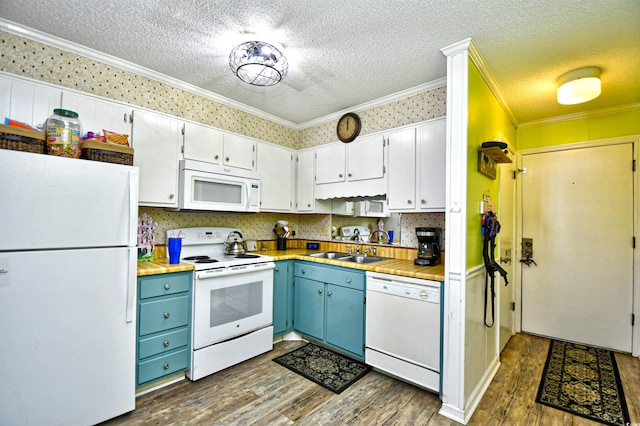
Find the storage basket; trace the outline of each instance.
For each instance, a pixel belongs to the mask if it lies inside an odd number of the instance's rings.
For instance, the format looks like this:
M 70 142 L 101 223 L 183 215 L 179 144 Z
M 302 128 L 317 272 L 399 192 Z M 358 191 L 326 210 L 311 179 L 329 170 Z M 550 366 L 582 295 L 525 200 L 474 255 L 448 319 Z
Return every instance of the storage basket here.
M 116 145 L 98 141 L 87 140 L 82 143 L 81 154 L 82 159 L 126 165 L 133 165 L 133 161 L 134 149 L 123 145 Z
M 46 139 L 44 133 L 12 126 L 0 125 L 0 148 L 41 154 L 46 152 Z

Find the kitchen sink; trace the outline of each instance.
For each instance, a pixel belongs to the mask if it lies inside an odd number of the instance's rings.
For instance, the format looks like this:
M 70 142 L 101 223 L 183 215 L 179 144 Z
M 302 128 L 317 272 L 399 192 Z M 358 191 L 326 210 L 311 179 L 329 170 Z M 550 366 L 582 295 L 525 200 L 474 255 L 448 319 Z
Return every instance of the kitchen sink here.
M 318 258 L 322 258 L 365 264 L 372 263 L 380 261 L 390 259 L 385 257 L 381 257 L 358 255 L 354 255 L 346 253 L 334 252 L 320 252 L 316 253 L 311 253 L 306 255 L 308 256 Z
M 350 255 L 346 253 L 334 252 L 319 252 L 317 253 L 312 253 L 308 254 L 308 256 L 318 258 L 322 258 L 338 260 L 343 260 L 348 257 L 350 256 Z

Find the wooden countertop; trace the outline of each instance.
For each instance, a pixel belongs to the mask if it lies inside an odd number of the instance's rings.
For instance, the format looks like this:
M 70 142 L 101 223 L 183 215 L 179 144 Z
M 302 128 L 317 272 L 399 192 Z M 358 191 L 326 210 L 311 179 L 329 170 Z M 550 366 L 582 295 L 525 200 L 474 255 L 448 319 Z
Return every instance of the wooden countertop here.
M 418 266 L 413 263 L 413 259 L 409 260 L 401 259 L 390 259 L 368 264 L 360 264 L 352 262 L 321 258 L 317 258 L 306 256 L 308 253 L 318 252 L 318 250 L 297 249 L 288 249 L 283 251 L 273 250 L 262 251 L 256 252 L 260 254 L 274 257 L 275 261 L 284 260 L 301 260 L 334 265 L 367 271 L 383 273 L 422 279 L 438 281 L 444 281 L 444 266 L 443 261 L 440 265 L 432 266 Z
M 420 279 L 439 281 L 444 281 L 444 259 L 440 265 L 432 266 L 419 266 L 414 264 L 412 259 L 390 259 L 368 264 L 360 264 L 356 263 L 330 259 L 309 257 L 307 254 L 320 251 L 318 250 L 296 249 L 289 249 L 281 251 L 275 250 L 259 251 L 255 253 L 273 257 L 275 261 L 286 260 L 300 260 L 333 265 L 368 271 L 383 273 Z M 190 271 L 194 270 L 193 265 L 185 263 L 175 264 L 169 264 L 169 259 L 162 257 L 150 262 L 138 262 L 137 276 L 143 276 L 177 272 Z
M 169 263 L 169 259 L 165 258 L 160 258 L 155 260 L 147 262 L 138 262 L 137 272 L 137 276 L 143 276 L 178 272 L 191 271 L 194 269 L 193 265 L 187 263 L 171 264 Z

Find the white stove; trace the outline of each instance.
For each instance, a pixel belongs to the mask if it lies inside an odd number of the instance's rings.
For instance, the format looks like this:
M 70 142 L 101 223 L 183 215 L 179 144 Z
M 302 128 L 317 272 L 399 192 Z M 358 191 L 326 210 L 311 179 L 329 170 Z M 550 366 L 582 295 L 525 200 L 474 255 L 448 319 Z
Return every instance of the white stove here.
M 194 227 L 192 228 L 173 229 L 165 231 L 167 238 L 180 236 L 182 240 L 181 261 L 192 264 L 196 271 L 245 265 L 269 262 L 273 262 L 273 257 L 250 253 L 240 254 L 225 254 L 226 247 L 224 243 L 230 233 L 235 232 L 242 233 L 238 228 L 218 227 Z
M 272 257 L 254 254 L 225 255 L 225 242 L 230 233 L 235 232 L 241 234 L 238 228 L 210 227 L 199 227 L 167 230 L 167 237 L 182 237 L 181 261 L 193 264 L 194 269 L 192 312 L 191 366 L 186 375 L 192 380 L 197 380 L 258 355 L 273 349 L 273 271 L 275 264 Z

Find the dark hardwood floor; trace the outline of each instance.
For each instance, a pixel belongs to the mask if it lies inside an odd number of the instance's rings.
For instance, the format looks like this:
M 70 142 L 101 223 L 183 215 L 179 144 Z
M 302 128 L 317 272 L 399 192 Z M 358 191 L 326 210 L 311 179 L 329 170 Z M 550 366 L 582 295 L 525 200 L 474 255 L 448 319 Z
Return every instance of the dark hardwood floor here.
M 273 351 L 195 382 L 185 380 L 141 396 L 137 398 L 136 410 L 105 423 L 110 426 L 121 425 L 402 425 L 454 425 L 459 424 L 438 414 L 441 403 L 436 394 L 417 388 L 374 371 L 368 374 L 341 394 L 337 395 L 275 363 L 272 359 L 305 343 L 301 342 L 282 342 L 276 344 Z M 519 334 L 512 338 L 502 355 L 502 366 L 470 421 L 469 425 L 587 425 L 596 423 L 535 403 L 535 397 L 548 350 L 549 339 Z M 627 355 L 616 354 L 632 421 L 640 422 L 640 360 Z

